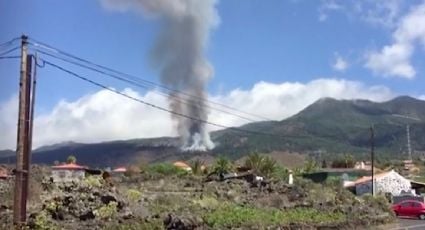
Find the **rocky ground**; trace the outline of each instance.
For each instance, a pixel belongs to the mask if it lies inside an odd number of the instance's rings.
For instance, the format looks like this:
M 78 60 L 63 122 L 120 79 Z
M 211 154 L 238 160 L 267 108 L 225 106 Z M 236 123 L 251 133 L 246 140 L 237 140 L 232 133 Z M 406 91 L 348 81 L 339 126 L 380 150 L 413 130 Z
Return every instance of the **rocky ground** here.
M 40 186 L 31 187 L 38 190 L 30 199 L 28 229 L 357 229 L 364 229 L 393 221 L 394 217 L 385 199 L 381 197 L 374 198 L 369 196 L 358 198 L 336 184 L 322 185 L 296 178 L 294 186 L 278 180 L 270 181 L 254 182 L 243 179 L 235 179 L 223 181 L 205 181 L 205 176 L 183 175 L 149 175 L 143 174 L 113 177 L 105 179 L 99 176 L 90 176 L 80 183 L 60 184 L 51 183 L 46 177 L 38 176 L 39 181 L 32 181 Z M 11 229 L 11 213 L 12 181 L 0 182 L 0 229 Z M 38 173 L 47 177 L 48 172 L 39 169 Z

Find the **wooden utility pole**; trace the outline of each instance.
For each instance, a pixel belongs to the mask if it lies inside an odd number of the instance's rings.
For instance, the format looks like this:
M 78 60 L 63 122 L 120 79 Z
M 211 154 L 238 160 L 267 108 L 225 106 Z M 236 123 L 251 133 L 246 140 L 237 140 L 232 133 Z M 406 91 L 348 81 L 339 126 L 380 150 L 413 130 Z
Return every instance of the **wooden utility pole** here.
M 370 136 L 371 154 L 371 170 L 372 176 L 371 174 L 372 186 L 372 194 L 374 197 L 375 191 L 373 190 L 375 190 L 374 173 L 374 129 L 373 124 L 370 128 Z
M 30 157 L 30 136 L 32 132 L 30 131 L 31 123 L 30 118 L 31 102 L 31 80 L 32 56 L 28 55 L 28 45 L 26 36 L 22 34 L 21 41 L 21 61 L 20 72 L 19 95 L 19 110 L 17 143 L 16 158 L 15 180 L 14 203 L 14 213 L 13 218 L 14 224 L 17 228 L 21 228 L 26 222 L 26 207 L 28 192 Z

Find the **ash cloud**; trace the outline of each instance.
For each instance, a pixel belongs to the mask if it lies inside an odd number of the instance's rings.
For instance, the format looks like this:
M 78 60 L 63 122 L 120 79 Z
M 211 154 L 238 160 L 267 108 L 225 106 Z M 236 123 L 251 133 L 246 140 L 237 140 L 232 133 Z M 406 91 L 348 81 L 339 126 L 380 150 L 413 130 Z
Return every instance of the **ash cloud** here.
M 219 19 L 215 6 L 217 2 L 216 0 L 101 0 L 102 5 L 108 9 L 121 11 L 136 10 L 143 13 L 147 17 L 160 20 L 161 28 L 155 45 L 152 50 L 151 57 L 155 67 L 160 72 L 161 82 L 165 85 L 178 91 L 173 93 L 169 98 L 169 106 L 174 112 L 182 114 L 202 120 L 208 120 L 208 111 L 205 105 L 207 96 L 206 90 L 206 86 L 213 73 L 213 68 L 206 58 L 205 51 L 211 29 L 218 25 Z M 173 119 L 176 123 L 178 132 L 182 140 L 182 150 L 199 150 L 203 151 L 214 148 L 214 144 L 211 140 L 205 124 L 201 122 L 173 115 Z M 181 103 L 181 98 L 188 98 L 179 92 L 196 96 L 195 103 Z

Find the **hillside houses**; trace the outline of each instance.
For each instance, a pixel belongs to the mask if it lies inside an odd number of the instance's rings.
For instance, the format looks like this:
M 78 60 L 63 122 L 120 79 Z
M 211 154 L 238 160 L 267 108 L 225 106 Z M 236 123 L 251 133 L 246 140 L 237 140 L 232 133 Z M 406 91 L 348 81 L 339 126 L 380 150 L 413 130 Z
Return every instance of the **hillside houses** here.
M 52 168 L 52 172 L 51 176 L 54 182 L 64 182 L 81 181 L 85 176 L 85 172 L 88 168 L 84 166 L 79 165 L 75 163 L 69 163 L 67 164 L 60 165 L 54 166 Z

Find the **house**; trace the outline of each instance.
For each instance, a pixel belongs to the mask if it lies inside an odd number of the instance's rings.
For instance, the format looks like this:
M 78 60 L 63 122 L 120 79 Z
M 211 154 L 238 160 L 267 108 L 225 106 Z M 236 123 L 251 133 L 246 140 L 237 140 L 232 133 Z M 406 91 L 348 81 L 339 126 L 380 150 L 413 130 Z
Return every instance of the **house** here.
M 52 176 L 51 176 L 54 182 L 65 182 L 80 181 L 85 177 L 85 173 L 88 168 L 84 166 L 78 165 L 74 163 L 68 163 L 70 164 L 65 164 L 52 167 Z
M 0 180 L 6 180 L 11 177 L 8 173 L 7 169 L 4 168 L 0 168 Z
M 405 192 L 411 191 L 411 181 L 405 178 L 393 170 L 390 171 L 374 175 L 375 193 L 378 194 L 378 193 L 385 194 L 389 193 L 395 196 L 399 195 Z M 372 193 L 372 180 L 371 176 L 365 176 L 353 181 L 346 181 L 343 186 L 350 189 L 356 193 L 357 195 L 361 195 L 367 193 Z

